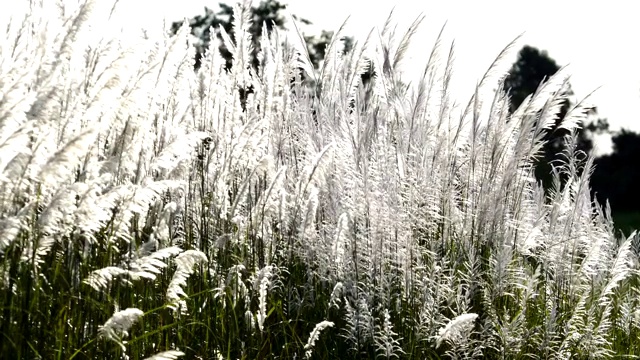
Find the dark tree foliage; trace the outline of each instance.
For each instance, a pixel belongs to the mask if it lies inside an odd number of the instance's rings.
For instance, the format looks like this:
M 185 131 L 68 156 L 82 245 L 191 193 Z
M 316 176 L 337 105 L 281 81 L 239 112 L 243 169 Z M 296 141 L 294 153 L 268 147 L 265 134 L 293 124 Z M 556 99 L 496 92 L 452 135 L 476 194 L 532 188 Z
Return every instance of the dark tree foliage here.
M 191 34 L 198 37 L 201 42 L 196 49 L 196 60 L 195 69 L 199 68 L 204 53 L 209 46 L 211 34 L 211 29 L 217 29 L 221 27 L 234 39 L 234 32 L 232 31 L 233 7 L 224 3 L 219 3 L 220 10 L 216 13 L 205 6 L 205 15 L 198 15 L 188 21 L 191 28 Z M 252 7 L 252 23 L 250 29 L 250 33 L 252 36 L 254 53 L 252 57 L 253 67 L 258 65 L 256 56 L 258 48 L 257 38 L 261 35 L 263 24 L 266 24 L 268 32 L 272 30 L 274 26 L 280 28 L 284 28 L 285 20 L 280 11 L 286 8 L 277 1 L 262 1 L 257 7 Z M 221 54 L 226 61 L 226 65 L 228 69 L 231 67 L 231 54 L 222 43 L 220 47 Z M 182 21 L 172 23 L 171 33 L 176 33 L 182 25 Z M 218 31 L 217 36 L 221 39 Z
M 220 10 L 217 12 L 205 7 L 205 14 L 196 16 L 189 20 L 192 35 L 197 36 L 201 42 L 196 51 L 196 60 L 195 69 L 199 68 L 202 56 L 209 45 L 211 34 L 211 28 L 216 29 L 221 26 L 234 40 L 234 33 L 232 28 L 233 12 L 233 7 L 223 3 L 219 3 Z M 263 24 L 267 26 L 267 31 L 271 31 L 274 27 L 280 29 L 286 29 L 286 20 L 282 13 L 286 6 L 276 0 L 262 0 L 257 7 L 251 7 L 252 23 L 249 31 L 253 40 L 252 64 L 256 69 L 258 65 L 257 55 L 259 48 L 259 39 L 262 33 Z M 305 36 L 311 61 L 316 69 L 324 58 L 325 49 L 334 34 L 329 31 L 323 31 L 319 37 L 311 36 Z M 232 66 L 231 54 L 222 44 L 219 49 L 226 62 L 227 70 Z M 345 46 L 344 51 L 349 51 L 353 45 L 353 39 L 347 36 L 344 41 Z M 171 31 L 175 34 L 182 25 L 182 21 L 172 23 Z M 312 24 L 309 20 L 295 16 L 296 20 L 303 24 Z M 219 31 L 217 35 L 220 39 Z
M 597 191 L 597 196 L 599 201 L 603 202 L 608 199 L 612 208 L 621 211 L 637 210 L 640 206 L 640 192 L 634 189 L 635 185 L 640 184 L 640 168 L 636 165 L 640 157 L 640 135 L 624 129 L 612 137 L 613 147 L 613 153 L 603 156 L 596 160 L 597 169 L 592 177 L 592 185 Z
M 509 92 L 511 99 L 510 111 L 514 112 L 524 101 L 526 97 L 535 92 L 542 82 L 548 79 L 561 68 L 546 52 L 530 46 L 524 46 L 519 52 L 517 61 L 513 65 L 504 83 L 504 88 Z M 570 101 L 566 100 L 553 127 L 546 135 L 544 139 L 546 143 L 535 166 L 535 174 L 538 181 L 542 183 L 546 190 L 550 189 L 553 183 L 552 166 L 562 160 L 562 153 L 566 146 L 564 138 L 570 133 L 564 129 L 559 129 L 559 125 L 571 107 Z M 607 128 L 606 120 L 600 119 L 597 124 L 581 124 L 582 128 L 578 130 L 577 149 L 587 154 L 593 149 L 593 142 L 588 134 L 603 130 Z M 566 95 L 573 95 L 570 86 Z
M 618 228 L 627 232 L 634 228 L 640 228 L 640 219 L 637 215 L 640 211 L 640 187 L 640 168 L 638 163 L 640 159 L 640 135 L 624 129 L 612 136 L 613 150 L 611 154 L 600 157 L 595 160 L 595 169 L 591 179 L 591 185 L 599 203 L 603 204 L 608 200 Z
M 520 51 L 517 58 L 504 82 L 504 86 L 509 92 L 511 99 L 510 111 L 513 112 L 523 103 L 526 97 L 535 92 L 543 80 L 547 79 L 556 73 L 561 68 L 546 52 L 530 46 L 526 45 Z

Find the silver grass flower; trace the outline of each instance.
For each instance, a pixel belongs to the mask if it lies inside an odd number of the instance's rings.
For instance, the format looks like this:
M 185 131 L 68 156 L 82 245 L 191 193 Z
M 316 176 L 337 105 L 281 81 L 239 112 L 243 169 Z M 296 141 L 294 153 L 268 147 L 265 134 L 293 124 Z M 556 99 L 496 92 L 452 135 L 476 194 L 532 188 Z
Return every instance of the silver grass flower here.
M 130 266 L 130 274 L 134 277 L 144 277 L 152 279 L 155 279 L 155 276 L 161 273 L 161 269 L 165 268 L 167 264 L 165 260 L 180 254 L 184 251 L 181 248 L 176 246 L 169 247 L 160 249 L 148 255 L 136 259 Z
M 95 235 L 110 221 L 113 214 L 112 211 L 115 205 L 112 200 L 106 189 L 113 178 L 108 174 L 92 176 L 90 179 L 85 180 L 85 188 L 77 202 L 77 206 L 73 215 L 75 227 L 74 233 L 85 238 L 90 243 L 96 243 Z
M 317 215 L 319 200 L 318 201 L 319 190 L 315 186 L 311 185 L 308 189 L 309 194 L 304 209 L 301 231 L 300 233 L 302 238 L 309 239 L 313 239 L 315 231 L 315 219 Z
M 333 240 L 331 256 L 334 259 L 335 267 L 339 272 L 343 267 L 343 263 L 345 259 L 346 247 L 349 240 L 348 233 L 349 235 L 349 217 L 346 213 L 342 213 L 338 219 Z
M 209 134 L 202 132 L 194 132 L 187 134 L 175 134 L 173 141 L 169 144 L 154 158 L 150 168 L 151 171 L 155 171 L 158 177 L 167 178 L 166 175 L 171 175 L 176 176 L 185 173 L 187 164 L 191 159 L 192 155 L 196 149 L 198 144 L 202 142 L 205 138 L 209 137 Z M 178 172 L 180 166 L 186 167 Z
M 86 186 L 81 183 L 76 183 L 71 186 L 62 188 L 55 193 L 53 197 L 43 210 L 40 215 L 38 220 L 38 224 L 42 233 L 52 236 L 64 235 L 72 229 L 73 220 L 75 220 L 74 215 L 77 209 L 77 198 L 83 191 Z M 42 249 L 42 254 L 46 253 L 49 249 Z
M 257 320 L 253 313 L 250 310 L 246 310 L 244 316 L 245 323 L 249 325 L 249 329 L 252 333 L 255 329 Z M 259 330 L 262 331 L 262 329 Z
M 174 350 L 168 350 L 170 351 L 166 351 L 159 353 L 158 353 L 149 357 L 145 358 L 145 360 L 174 360 L 185 355 L 183 352 Z
M 0 140 L 0 172 L 5 178 L 4 182 L 13 177 L 9 173 L 5 174 L 5 171 L 9 163 L 15 159 L 18 155 L 30 153 L 29 144 L 31 143 L 27 129 L 23 127 L 16 129 L 5 129 L 10 126 L 1 126 L 0 131 L 7 131 L 6 138 Z
M 83 282 L 95 289 L 97 291 L 101 291 L 107 288 L 115 279 L 119 279 L 128 286 L 132 283 L 128 280 L 136 281 L 142 278 L 153 280 L 160 274 L 162 269 L 167 267 L 166 259 L 173 257 L 183 252 L 181 248 L 173 246 L 158 250 L 146 256 L 136 259 L 129 265 L 128 269 L 112 266 L 92 271 L 88 277 Z
M 398 334 L 393 331 L 393 325 L 390 320 L 390 314 L 388 309 L 383 310 L 383 318 L 382 325 L 376 325 L 376 332 L 374 336 L 374 341 L 376 345 L 378 354 L 386 359 L 399 358 L 404 352 L 400 345 L 401 338 L 396 337 Z
M 194 250 L 188 250 L 176 256 L 175 261 L 177 267 L 166 292 L 166 296 L 170 309 L 177 310 L 186 311 L 186 303 L 181 299 L 187 295 L 183 289 L 189 276 L 193 273 L 195 265 L 206 263 L 207 259 L 206 255 L 200 251 Z
M 622 281 L 632 274 L 633 255 L 631 245 L 633 240 L 636 236 L 635 230 L 619 248 L 610 271 L 610 278 L 603 290 L 598 301 L 601 306 L 610 306 L 611 302 L 610 296 L 611 297 L 615 289 L 619 284 Z
M 243 271 L 245 270 L 245 266 L 241 264 L 232 266 L 229 270 L 225 281 L 224 286 L 230 288 L 232 297 L 231 299 L 232 305 L 241 300 L 250 301 L 249 292 L 244 282 L 243 277 Z
M 306 74 L 310 77 L 316 82 L 317 82 L 315 71 L 314 72 L 313 67 L 304 38 L 301 32 L 298 28 L 296 19 L 290 16 L 289 21 L 293 26 L 294 32 L 290 35 L 292 45 L 296 51 L 296 65 L 303 69 Z
M 9 217 L 4 219 L 0 220 L 0 252 L 4 252 L 5 248 L 11 245 L 18 235 L 22 227 L 21 222 L 18 218 L 14 217 Z
M 144 314 L 142 311 L 136 308 L 127 308 L 127 309 L 115 312 L 99 329 L 98 332 L 101 337 L 111 341 L 113 341 L 120 345 L 124 352 L 125 348 L 123 338 L 127 337 L 130 329 Z
M 362 297 L 356 300 L 355 308 L 350 305 L 349 301 L 345 301 L 346 319 L 347 324 L 345 337 L 351 345 L 353 349 L 358 350 L 372 339 L 374 329 L 373 322 L 373 318 L 366 299 Z
M 329 307 L 334 307 L 339 308 L 340 306 L 342 294 L 344 290 L 342 289 L 344 288 L 342 283 L 341 282 L 337 282 L 334 286 L 334 287 L 331 294 L 329 303 Z
M 159 181 L 151 181 L 147 184 L 143 185 L 136 185 L 130 184 L 114 188 L 105 199 L 110 207 L 121 209 L 117 213 L 116 217 L 113 221 L 114 225 L 113 238 L 121 238 L 128 241 L 130 240 L 130 236 L 128 227 L 132 218 L 136 215 L 142 216 L 140 226 L 144 226 L 144 216 L 150 206 L 160 200 L 162 195 L 168 191 L 172 191 L 181 187 L 183 183 L 179 181 L 167 180 L 161 180 Z
M 56 188 L 59 184 L 68 179 L 69 174 L 72 174 L 75 169 L 80 163 L 81 158 L 86 156 L 89 149 L 95 143 L 96 133 L 93 129 L 89 129 L 73 139 L 51 157 L 43 167 L 39 174 L 37 175 L 37 179 L 45 184 L 46 188 Z
M 333 327 L 335 323 L 328 321 L 323 321 L 317 324 L 316 324 L 314 328 L 310 334 L 307 342 L 304 347 L 305 351 L 305 357 L 308 359 L 312 357 L 313 349 L 320 336 L 321 332 L 325 329 L 329 327 Z
M 83 282 L 93 288 L 97 291 L 101 291 L 107 288 L 112 283 L 114 279 L 120 278 L 126 275 L 130 275 L 128 270 L 113 266 L 109 266 L 104 268 L 92 271 L 90 274 Z M 122 280 L 126 283 L 129 280 L 125 279 Z
M 264 330 L 264 322 L 267 316 L 267 291 L 271 284 L 271 278 L 273 274 L 273 266 L 268 265 L 258 271 L 256 274 L 255 280 L 253 282 L 254 289 L 258 288 L 258 311 L 256 316 L 258 327 L 261 332 Z
M 450 342 L 455 344 L 464 342 L 467 337 L 473 329 L 475 320 L 479 317 L 474 313 L 466 313 L 458 316 L 451 320 L 443 327 L 438 331 L 438 335 L 436 338 L 436 349 L 444 342 Z

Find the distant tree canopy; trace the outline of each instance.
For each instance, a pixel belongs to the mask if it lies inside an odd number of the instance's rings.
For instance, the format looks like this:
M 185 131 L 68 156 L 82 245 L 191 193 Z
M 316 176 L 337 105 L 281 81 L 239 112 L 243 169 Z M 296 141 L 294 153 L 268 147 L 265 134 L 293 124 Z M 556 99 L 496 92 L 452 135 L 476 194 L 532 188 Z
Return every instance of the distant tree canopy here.
M 608 200 L 613 211 L 618 212 L 636 212 L 640 211 L 640 171 L 640 167 L 637 166 L 640 158 L 640 135 L 624 129 L 612 136 L 613 150 L 611 154 L 600 157 L 595 162 L 596 167 L 591 179 L 591 183 L 599 202 L 603 203 Z
M 527 96 L 535 92 L 541 83 L 556 73 L 561 68 L 545 51 L 541 51 L 534 47 L 527 45 L 520 50 L 517 58 L 504 82 L 504 88 L 510 91 L 511 102 L 510 111 L 513 112 L 523 103 Z
M 200 39 L 201 43 L 196 49 L 196 62 L 195 67 L 199 68 L 202 56 L 209 45 L 211 34 L 209 30 L 221 27 L 234 39 L 234 34 L 232 26 L 233 14 L 233 7 L 224 3 L 219 3 L 220 10 L 217 12 L 205 7 L 205 14 L 196 16 L 189 20 L 192 34 Z M 267 31 L 271 31 L 275 27 L 282 30 L 286 29 L 286 20 L 282 13 L 286 6 L 276 0 L 262 0 L 258 6 L 251 8 L 252 22 L 249 32 L 253 40 L 252 64 L 256 69 L 258 65 L 257 55 L 259 48 L 259 39 L 262 34 L 263 25 L 267 25 Z M 311 61 L 317 69 L 325 55 L 325 50 L 333 35 L 332 31 L 322 31 L 319 37 L 315 36 L 305 36 Z M 231 68 L 231 54 L 224 45 L 220 45 L 220 50 L 223 57 L 226 61 L 227 68 Z M 347 36 L 344 40 L 344 52 L 349 51 L 353 45 L 353 39 Z M 172 23 L 171 32 L 176 33 L 181 26 L 183 21 Z M 292 16 L 299 22 L 305 24 L 312 24 L 309 20 L 295 16 Z M 219 30 L 216 35 L 220 38 Z
M 556 73 L 561 68 L 546 52 L 527 45 L 520 50 L 517 60 L 513 65 L 504 83 L 504 87 L 509 93 L 511 97 L 510 111 L 514 112 L 524 101 L 529 95 L 535 92 L 542 82 Z M 566 115 L 571 106 L 570 100 L 565 100 L 555 125 L 545 136 L 546 143 L 543 148 L 543 152 L 536 164 L 535 173 L 537 180 L 541 182 L 545 189 L 550 189 L 553 180 L 552 171 L 552 165 L 562 159 L 561 153 L 565 148 L 564 137 L 570 133 L 565 129 L 560 129 L 558 125 Z M 596 124 L 579 124 L 582 128 L 578 130 L 577 149 L 589 154 L 593 148 L 593 143 L 588 133 L 600 132 L 609 128 L 606 120 L 600 119 Z M 570 86 L 566 91 L 566 95 L 573 95 Z

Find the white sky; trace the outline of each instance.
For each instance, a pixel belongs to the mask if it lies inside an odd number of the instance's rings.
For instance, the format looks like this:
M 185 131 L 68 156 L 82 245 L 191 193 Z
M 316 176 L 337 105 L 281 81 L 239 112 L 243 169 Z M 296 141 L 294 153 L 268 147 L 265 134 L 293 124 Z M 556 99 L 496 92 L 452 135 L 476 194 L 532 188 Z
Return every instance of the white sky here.
M 534 5 L 517 5 L 511 0 L 450 0 L 437 2 L 412 0 L 378 1 L 366 0 L 281 0 L 288 5 L 290 12 L 312 21 L 315 25 L 302 29 L 309 33 L 337 29 L 350 14 L 349 25 L 345 34 L 363 39 L 372 28 L 383 24 L 391 9 L 395 6 L 394 19 L 402 31 L 421 13 L 427 15 L 409 53 L 410 59 L 404 64 L 407 72 L 420 71 L 427 59 L 438 32 L 445 23 L 444 44 L 448 46 L 455 39 L 454 87 L 462 90 L 464 95 L 457 102 L 466 102 L 476 83 L 501 49 L 518 35 L 524 33 L 516 49 L 527 44 L 546 51 L 560 65 L 569 65 L 572 87 L 577 97 L 581 98 L 600 87 L 590 100 L 598 107 L 600 116 L 608 119 L 613 130 L 625 128 L 640 132 L 640 53 L 636 39 L 640 32 L 640 21 L 633 21 L 638 13 L 634 1 L 620 0 L 597 1 L 553 0 L 537 0 Z M 203 14 L 205 5 L 215 9 L 220 0 L 120 0 L 134 2 L 147 17 L 167 16 L 171 21 Z M 150 14 L 144 2 L 151 3 L 157 15 Z

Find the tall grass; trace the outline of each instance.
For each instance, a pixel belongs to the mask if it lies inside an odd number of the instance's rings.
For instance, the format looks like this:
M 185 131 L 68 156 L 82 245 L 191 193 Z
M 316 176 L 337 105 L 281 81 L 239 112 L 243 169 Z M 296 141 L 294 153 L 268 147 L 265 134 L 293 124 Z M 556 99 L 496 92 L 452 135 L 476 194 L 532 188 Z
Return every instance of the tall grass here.
M 8 34 L 0 40 L 0 316 L 1 354 L 15 358 L 73 359 L 118 358 L 140 359 L 373 358 L 588 359 L 640 354 L 640 322 L 636 238 L 616 239 L 610 217 L 589 196 L 590 161 L 568 149 L 565 162 L 556 166 L 556 187 L 547 198 L 535 180 L 531 168 L 545 131 L 555 122 L 567 76 L 561 70 L 510 116 L 508 94 L 495 90 L 510 66 L 505 60 L 512 44 L 501 53 L 459 113 L 450 97 L 453 51 L 436 42 L 421 78 L 410 88 L 400 82 L 399 70 L 418 20 L 404 36 L 395 36 L 390 20 L 375 34 L 343 56 L 335 39 L 320 72 L 313 71 L 300 36 L 271 33 L 260 38 L 260 68 L 251 68 L 248 4 L 236 5 L 235 40 L 223 33 L 224 43 L 234 56 L 232 69 L 226 72 L 215 35 L 198 71 L 193 72 L 194 52 L 186 25 L 173 37 L 161 32 L 126 32 L 115 29 L 108 1 L 34 1 L 14 9 L 0 25 Z M 567 128 L 574 129 L 584 109 L 578 108 L 563 120 Z M 359 82 L 371 59 L 376 75 L 367 87 Z M 254 87 L 245 104 L 238 89 Z

